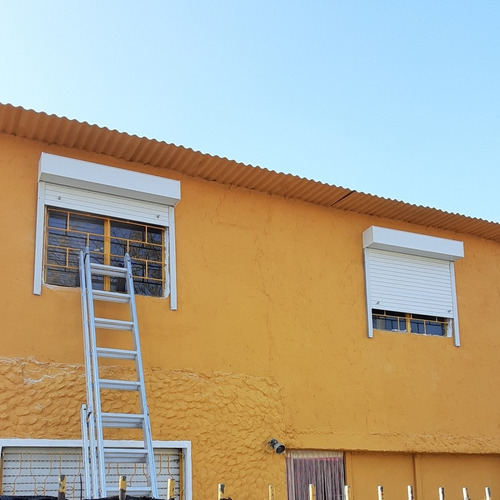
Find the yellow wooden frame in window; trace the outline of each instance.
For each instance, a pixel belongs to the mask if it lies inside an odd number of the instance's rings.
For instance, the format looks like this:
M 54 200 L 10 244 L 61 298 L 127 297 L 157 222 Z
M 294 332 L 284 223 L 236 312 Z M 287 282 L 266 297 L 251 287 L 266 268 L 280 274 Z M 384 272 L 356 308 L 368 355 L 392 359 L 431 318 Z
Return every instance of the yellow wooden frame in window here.
M 165 228 L 142 223 L 52 207 L 47 207 L 45 219 L 45 235 L 43 259 L 44 283 L 63 286 L 79 286 L 78 262 L 79 251 L 89 246 L 93 261 L 109 265 L 122 265 L 125 252 L 129 253 L 132 263 L 132 270 L 134 278 L 135 292 L 142 295 L 163 296 L 165 285 Z M 118 281 L 105 277 L 101 286 L 107 290 L 117 290 L 121 286 Z

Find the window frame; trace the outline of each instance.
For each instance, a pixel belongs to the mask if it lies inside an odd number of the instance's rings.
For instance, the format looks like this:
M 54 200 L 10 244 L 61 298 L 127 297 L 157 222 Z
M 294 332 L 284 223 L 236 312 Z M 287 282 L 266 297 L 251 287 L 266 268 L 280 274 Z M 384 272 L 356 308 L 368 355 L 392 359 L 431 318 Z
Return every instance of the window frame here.
M 435 315 L 422 311 L 393 309 L 382 305 L 376 307 L 373 305 L 374 295 L 372 288 L 373 281 L 370 272 L 370 258 L 377 254 L 382 255 L 386 254 L 388 260 L 393 258 L 395 262 L 408 257 L 407 261 L 420 259 L 424 268 L 426 260 L 429 264 L 429 270 L 432 264 L 448 270 L 446 279 L 449 286 L 449 292 L 446 297 L 450 301 L 451 307 L 450 311 L 447 315 L 435 314 L 450 320 L 447 336 L 413 334 L 429 337 L 453 337 L 455 346 L 460 346 L 460 342 L 454 266 L 455 261 L 464 257 L 464 247 L 463 242 L 459 241 L 386 228 L 372 226 L 363 232 L 363 241 L 364 257 L 368 337 L 373 339 L 373 309 L 389 310 L 395 312 L 407 314 L 409 313 L 433 316 Z
M 0 457 L 3 455 L 3 448 L 75 448 L 82 449 L 82 439 L 71 440 L 67 439 L 52 439 L 10 438 L 4 439 L 0 438 Z M 192 500 L 192 445 L 191 441 L 171 441 L 153 440 L 153 449 L 157 450 L 166 449 L 180 449 L 183 455 L 183 465 L 182 476 L 184 480 L 183 486 L 185 495 L 184 500 Z M 140 441 L 128 440 L 123 441 L 105 440 L 105 446 L 123 446 L 131 448 L 139 448 L 144 446 L 144 443 Z
M 294 500 L 308 496 L 308 487 L 310 483 L 315 485 L 318 498 L 326 498 L 326 493 L 330 494 L 328 497 L 330 500 L 333 491 L 324 491 L 325 488 L 336 490 L 335 498 L 343 499 L 346 480 L 346 468 L 345 459 L 346 455 L 343 451 L 321 450 L 287 449 L 285 460 L 286 464 L 286 486 L 288 498 Z M 309 471 L 306 478 L 300 476 L 306 462 L 311 462 L 312 466 Z M 327 482 L 323 474 L 327 467 L 332 474 Z M 311 482 L 312 476 L 316 476 L 316 481 Z
M 77 288 L 77 283 L 68 284 L 72 279 L 63 277 L 53 280 L 48 279 L 49 272 L 67 272 L 78 280 L 79 276 L 78 265 L 78 253 L 89 245 L 91 254 L 102 264 L 111 265 L 123 265 L 124 254 L 128 250 L 131 257 L 133 278 L 136 285 L 136 295 L 163 297 L 166 282 L 165 269 L 165 240 L 166 232 L 163 226 L 128 221 L 112 217 L 80 212 L 64 208 L 54 207 L 46 205 L 43 262 L 43 279 L 45 284 Z M 142 232 L 140 241 L 112 234 L 120 226 L 133 230 L 133 228 Z M 132 248 L 136 243 L 157 252 L 156 259 L 147 257 L 134 255 Z M 60 253 L 65 253 L 65 265 L 55 262 L 49 262 L 49 254 Z M 156 233 L 161 235 L 161 241 L 154 242 L 148 241 L 148 233 Z M 112 279 L 108 276 L 103 276 L 103 282 L 104 290 L 110 290 Z M 144 275 L 134 274 L 134 267 L 138 264 L 144 266 Z M 114 244 L 124 245 L 123 254 L 118 254 L 112 250 Z M 157 289 L 160 284 L 162 293 L 142 293 L 140 289 Z M 150 276 L 147 271 L 151 268 L 155 268 L 161 273 L 161 277 Z M 51 225 L 50 220 L 64 221 L 64 227 L 57 225 Z M 51 238 L 58 238 L 60 243 L 54 243 Z M 102 246 L 96 249 L 96 243 Z M 92 227 L 84 226 L 89 223 Z M 142 285 L 138 285 L 142 280 Z
M 164 249 L 166 257 L 164 265 L 165 278 L 164 297 L 170 297 L 170 309 L 177 310 L 175 228 L 175 219 L 174 208 L 180 199 L 180 182 L 176 180 L 54 155 L 42 152 L 39 163 L 37 213 L 35 235 L 35 252 L 33 293 L 41 296 L 43 281 L 43 262 L 45 219 L 46 206 L 129 220 L 133 222 L 144 223 L 159 226 L 165 229 Z

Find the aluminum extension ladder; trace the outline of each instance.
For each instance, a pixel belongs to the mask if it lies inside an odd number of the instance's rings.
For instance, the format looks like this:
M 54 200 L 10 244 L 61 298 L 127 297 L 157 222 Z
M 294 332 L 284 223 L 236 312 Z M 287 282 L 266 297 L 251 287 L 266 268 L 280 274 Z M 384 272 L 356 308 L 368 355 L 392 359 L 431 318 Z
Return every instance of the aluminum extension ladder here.
M 146 399 L 132 274 L 130 256 L 126 254 L 124 260 L 124 267 L 116 267 L 92 262 L 88 246 L 84 252 L 80 252 L 80 276 L 84 341 L 87 403 L 81 409 L 83 453 L 86 498 L 102 498 L 119 493 L 119 467 L 138 467 L 145 472 L 147 485 L 127 487 L 127 494 L 158 498 L 158 493 L 149 415 Z M 116 391 L 137 391 L 139 401 L 135 413 L 119 413 L 103 411 L 101 404 L 101 390 L 106 390 L 112 394 Z M 114 380 L 100 377 L 99 359 L 129 360 L 135 367 L 136 380 Z M 128 446 L 108 446 L 103 436 L 103 428 L 126 429 L 142 429 L 143 443 L 139 449 Z M 131 333 L 133 346 L 127 349 L 97 346 L 96 330 L 99 330 L 99 338 L 106 334 L 101 330 L 114 330 Z M 94 301 L 101 301 L 128 304 L 129 320 L 96 317 L 94 311 Z M 117 277 L 125 282 L 125 292 L 114 292 L 96 289 L 95 280 L 110 280 Z M 113 477 L 106 479 L 107 469 L 113 473 Z

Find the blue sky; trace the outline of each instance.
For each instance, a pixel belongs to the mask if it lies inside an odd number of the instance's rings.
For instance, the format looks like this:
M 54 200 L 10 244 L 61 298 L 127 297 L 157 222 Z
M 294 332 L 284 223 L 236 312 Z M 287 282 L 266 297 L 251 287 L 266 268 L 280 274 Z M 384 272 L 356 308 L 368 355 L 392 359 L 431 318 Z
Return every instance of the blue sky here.
M 246 163 L 404 201 L 500 222 L 500 3 L 496 0 L 348 0 L 300 1 L 247 0 L 163 1 L 93 0 L 1 0 L 0 23 L 1 66 L 0 101 L 183 146 Z

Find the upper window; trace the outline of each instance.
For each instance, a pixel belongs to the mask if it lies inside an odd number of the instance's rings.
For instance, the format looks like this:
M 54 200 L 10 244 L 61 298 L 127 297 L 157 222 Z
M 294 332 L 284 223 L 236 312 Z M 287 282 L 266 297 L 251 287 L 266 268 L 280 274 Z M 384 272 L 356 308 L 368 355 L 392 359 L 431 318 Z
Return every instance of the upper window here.
M 95 262 L 113 265 L 123 264 L 123 256 L 127 251 L 131 256 L 136 293 L 161 297 L 170 296 L 170 308 L 177 309 L 176 284 L 174 207 L 180 199 L 180 182 L 170 179 L 48 154 L 42 153 L 39 165 L 38 199 L 35 254 L 34 293 L 40 295 L 43 283 L 67 286 L 78 286 L 78 252 L 88 244 Z M 120 284 L 105 277 L 101 286 L 111 291 Z
M 368 313 L 369 320 L 368 327 L 369 336 L 373 337 L 373 330 L 380 330 L 436 336 L 453 336 L 455 345 L 460 345 L 456 299 L 454 268 L 454 261 L 464 256 L 462 242 L 372 226 L 363 233 Z
M 162 297 L 164 289 L 164 228 L 116 219 L 49 207 L 46 218 L 46 238 L 44 256 L 44 281 L 48 284 L 79 287 L 79 252 L 88 245 L 92 262 L 115 266 L 123 266 L 125 253 L 130 253 L 135 293 L 145 295 Z M 121 279 L 101 275 L 93 285 L 97 288 L 114 291 L 121 291 L 123 284 Z

